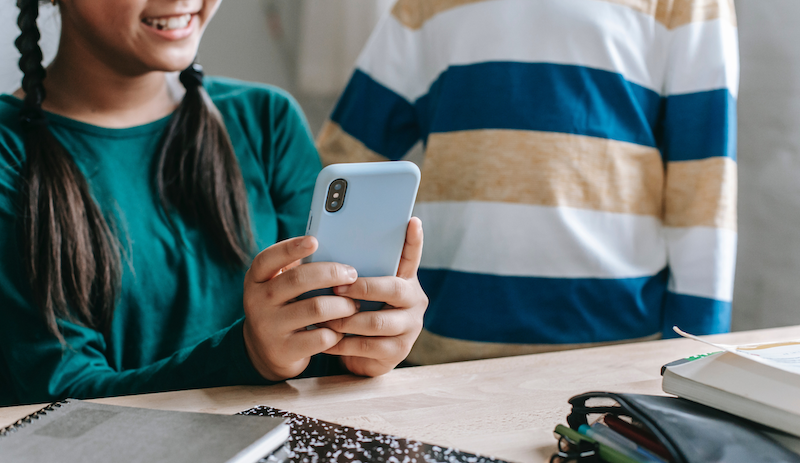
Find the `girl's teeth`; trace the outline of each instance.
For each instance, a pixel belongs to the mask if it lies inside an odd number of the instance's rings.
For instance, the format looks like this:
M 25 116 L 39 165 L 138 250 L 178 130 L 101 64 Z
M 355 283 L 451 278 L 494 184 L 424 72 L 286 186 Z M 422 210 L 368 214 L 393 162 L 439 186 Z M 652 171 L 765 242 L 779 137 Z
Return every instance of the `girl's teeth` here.
M 188 26 L 191 20 L 191 14 L 187 14 L 180 16 L 175 16 L 167 18 L 146 18 L 142 21 L 147 24 L 160 30 L 167 30 L 182 29 Z

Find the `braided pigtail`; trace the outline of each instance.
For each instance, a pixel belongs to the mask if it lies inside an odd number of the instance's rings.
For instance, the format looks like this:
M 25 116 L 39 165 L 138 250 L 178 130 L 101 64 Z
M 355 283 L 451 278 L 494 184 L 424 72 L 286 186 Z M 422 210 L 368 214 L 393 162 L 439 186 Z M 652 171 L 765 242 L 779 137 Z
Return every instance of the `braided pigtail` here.
M 26 153 L 21 185 L 23 254 L 34 300 L 52 333 L 64 342 L 56 322 L 58 318 L 76 321 L 92 328 L 108 331 L 112 319 L 120 271 L 119 244 L 91 194 L 87 181 L 72 157 L 55 138 L 48 127 L 48 120 L 42 109 L 45 93 L 43 83 L 46 73 L 42 65 L 43 56 L 39 45 L 40 33 L 36 22 L 39 10 L 38 0 L 18 0 L 20 11 L 18 22 L 21 33 L 15 43 L 21 54 L 19 65 L 24 75 L 22 85 L 25 95 L 24 106 L 20 114 Z
M 254 239 L 251 227 L 246 190 L 237 159 L 221 116 L 202 84 L 203 72 L 197 63 L 180 73 L 180 80 L 186 89 L 186 93 L 171 121 L 164 138 L 156 169 L 156 183 L 162 206 L 169 218 L 170 205 L 187 221 L 205 230 L 212 242 L 219 245 L 219 255 L 223 261 L 238 266 L 248 266 L 254 249 Z

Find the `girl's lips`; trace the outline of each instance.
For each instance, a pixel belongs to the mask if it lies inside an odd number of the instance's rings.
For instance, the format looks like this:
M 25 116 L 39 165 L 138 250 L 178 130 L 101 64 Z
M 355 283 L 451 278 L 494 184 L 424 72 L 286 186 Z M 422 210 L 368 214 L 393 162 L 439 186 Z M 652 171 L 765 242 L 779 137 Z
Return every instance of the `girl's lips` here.
M 144 26 L 151 32 L 163 38 L 171 41 L 184 39 L 192 34 L 197 26 L 198 20 L 196 14 L 187 14 L 185 15 L 157 18 L 146 18 L 141 21 Z

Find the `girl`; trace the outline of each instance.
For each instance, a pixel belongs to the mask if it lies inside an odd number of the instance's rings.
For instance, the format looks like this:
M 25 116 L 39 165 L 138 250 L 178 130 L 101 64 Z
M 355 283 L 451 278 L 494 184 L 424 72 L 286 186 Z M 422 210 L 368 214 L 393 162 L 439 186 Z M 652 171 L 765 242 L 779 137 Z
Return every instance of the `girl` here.
M 373 376 L 388 372 L 406 356 L 419 333 L 427 300 L 415 278 L 422 247 L 421 223 L 412 218 L 397 277 L 359 278 L 351 267 L 333 263 L 299 264 L 300 259 L 313 253 L 317 244 L 313 237 L 290 238 L 302 234 L 319 162 L 301 112 L 287 95 L 274 88 L 222 79 L 203 79 L 201 68 L 192 64 L 203 31 L 219 5 L 219 0 L 58 0 L 63 25 L 57 56 L 45 72 L 38 43 L 38 0 L 19 0 L 21 34 L 15 43 L 21 52 L 22 88 L 0 100 L 0 405 L 238 384 L 267 384 L 293 377 L 345 372 Z M 377 312 L 359 312 L 357 299 L 386 301 L 387 308 Z M 337 295 L 296 301 L 298 294 L 333 286 Z M 171 72 L 181 70 L 180 87 Z

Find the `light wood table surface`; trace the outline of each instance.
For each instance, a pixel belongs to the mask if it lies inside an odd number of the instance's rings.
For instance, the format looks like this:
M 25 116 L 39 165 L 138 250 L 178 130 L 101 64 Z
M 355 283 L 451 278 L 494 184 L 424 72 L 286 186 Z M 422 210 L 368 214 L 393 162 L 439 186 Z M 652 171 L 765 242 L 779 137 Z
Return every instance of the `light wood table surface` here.
M 341 424 L 385 433 L 517 462 L 545 462 L 554 450 L 556 441 L 552 432 L 557 423 L 565 423 L 569 408 L 567 401 L 571 396 L 590 391 L 603 391 L 661 394 L 660 366 L 673 360 L 714 350 L 709 346 L 688 339 L 674 339 L 496 359 L 398 369 L 378 378 L 343 376 L 294 380 L 268 387 L 226 387 L 100 399 L 96 402 L 160 409 L 231 414 L 262 404 Z M 710 340 L 731 344 L 739 344 L 800 339 L 800 326 L 708 336 Z M 5 426 L 42 406 L 41 405 L 0 408 L 0 427 Z

